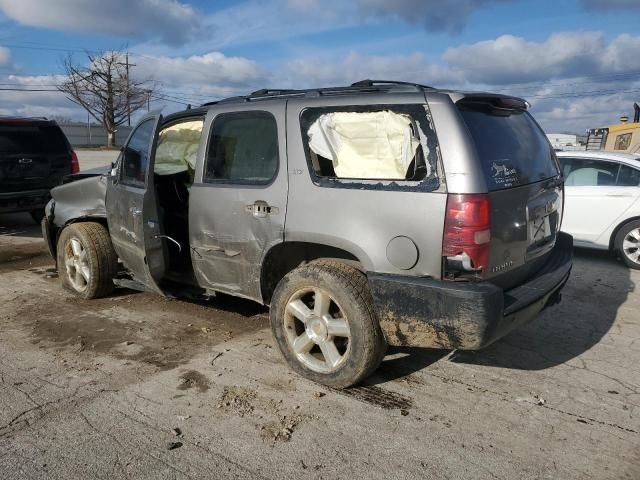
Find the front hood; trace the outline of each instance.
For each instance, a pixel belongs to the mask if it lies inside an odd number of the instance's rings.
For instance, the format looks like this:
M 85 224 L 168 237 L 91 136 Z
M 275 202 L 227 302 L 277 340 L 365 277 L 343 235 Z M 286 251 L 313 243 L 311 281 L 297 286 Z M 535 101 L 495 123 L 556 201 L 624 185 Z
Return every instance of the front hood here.
M 92 176 L 58 186 L 51 190 L 52 202 L 53 206 L 52 211 L 53 221 L 57 226 L 62 226 L 72 220 L 84 217 L 106 217 L 105 203 L 106 191 L 108 177 L 104 175 Z
M 78 173 L 66 175 L 63 179 L 63 183 L 70 183 L 79 180 L 92 177 L 104 175 L 109 174 L 110 166 L 104 166 L 102 167 L 96 167 L 98 168 L 84 170 Z

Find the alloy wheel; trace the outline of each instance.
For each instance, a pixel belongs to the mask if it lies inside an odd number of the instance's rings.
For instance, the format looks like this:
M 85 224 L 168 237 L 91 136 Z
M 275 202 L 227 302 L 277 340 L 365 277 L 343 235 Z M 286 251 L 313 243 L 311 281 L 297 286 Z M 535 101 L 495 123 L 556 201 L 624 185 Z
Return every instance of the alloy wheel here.
M 65 247 L 65 266 L 68 278 L 74 289 L 79 292 L 83 292 L 88 286 L 91 276 L 87 251 L 77 237 L 70 238 Z
M 622 247 L 624 255 L 631 261 L 636 263 L 640 263 L 640 228 L 635 228 L 627 233 L 624 238 Z
M 347 358 L 350 351 L 350 330 L 348 320 L 335 300 L 323 289 L 315 287 L 299 290 L 290 297 L 286 307 L 284 323 L 287 340 L 291 348 L 300 362 L 309 369 L 322 373 L 330 373 L 339 368 Z

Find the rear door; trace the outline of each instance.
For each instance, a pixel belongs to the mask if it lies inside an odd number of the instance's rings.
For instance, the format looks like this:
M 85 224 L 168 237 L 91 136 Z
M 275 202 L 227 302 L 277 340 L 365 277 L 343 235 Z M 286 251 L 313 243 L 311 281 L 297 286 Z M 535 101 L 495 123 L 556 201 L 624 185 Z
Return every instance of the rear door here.
M 524 107 L 516 102 L 504 102 L 499 99 L 471 99 L 458 102 L 458 108 L 473 139 L 481 162 L 489 194 L 491 209 L 491 233 L 489 263 L 485 276 L 505 288 L 518 284 L 533 273 L 542 263 L 547 253 L 553 248 L 560 227 L 563 205 L 562 181 L 556 157 L 544 133 Z
M 142 283 L 150 290 L 163 293 L 158 284 L 165 271 L 165 260 L 156 200 L 153 172 L 153 160 L 159 125 L 162 119 L 162 115 L 148 115 L 141 120 L 131 134 L 119 158 L 116 174 L 110 177 L 105 202 L 110 233 L 114 248 L 120 259 L 136 280 Z
M 260 269 L 265 253 L 274 245 L 283 241 L 288 185 L 285 128 L 285 102 L 279 104 L 238 106 L 210 111 L 205 124 L 205 131 L 208 136 L 204 162 L 200 162 L 196 170 L 196 180 L 191 189 L 189 204 L 189 225 L 193 262 L 196 278 L 202 287 L 262 301 L 260 286 Z
M 12 192 L 43 189 L 49 189 L 59 184 L 63 176 L 71 172 L 71 153 L 63 135 L 58 126 L 43 122 L 14 120 L 10 121 L 0 121 L 0 191 L 5 192 Z
M 563 224 L 563 230 L 573 235 L 576 241 L 587 246 L 594 244 L 608 249 L 609 241 L 605 234 L 611 227 L 617 225 L 618 221 L 637 199 L 639 192 L 638 184 L 640 180 L 640 172 L 628 166 L 605 160 L 581 158 L 576 156 L 571 158 L 563 157 L 561 161 L 565 182 L 566 205 Z

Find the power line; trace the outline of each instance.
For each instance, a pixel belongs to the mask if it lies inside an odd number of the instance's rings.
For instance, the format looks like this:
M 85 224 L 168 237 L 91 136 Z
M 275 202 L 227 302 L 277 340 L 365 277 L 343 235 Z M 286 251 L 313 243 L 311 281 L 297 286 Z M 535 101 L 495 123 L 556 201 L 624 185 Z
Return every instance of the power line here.
M 1 87 L 0 91 L 14 91 L 35 92 L 59 92 L 61 91 L 57 89 L 46 89 L 24 88 L 13 88 Z
M 545 95 L 533 95 L 527 97 L 529 98 L 547 99 L 558 98 L 567 98 L 588 97 L 603 96 L 607 96 L 626 93 L 633 93 L 640 92 L 640 88 L 633 88 L 635 89 L 621 90 L 599 90 L 584 92 L 579 92 L 561 93 Z

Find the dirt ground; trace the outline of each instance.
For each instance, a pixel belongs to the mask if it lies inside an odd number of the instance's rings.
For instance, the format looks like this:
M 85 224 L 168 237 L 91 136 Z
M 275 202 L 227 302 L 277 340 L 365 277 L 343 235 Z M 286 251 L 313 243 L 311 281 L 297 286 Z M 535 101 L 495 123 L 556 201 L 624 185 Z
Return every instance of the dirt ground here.
M 123 290 L 106 299 L 82 302 L 63 290 L 35 227 L 27 215 L 0 216 L 0 477 L 13 479 L 128 478 L 296 478 L 403 479 L 408 478 L 487 479 L 640 479 L 640 313 L 639 271 L 630 271 L 604 253 L 577 251 L 573 273 L 561 304 L 544 312 L 540 318 L 485 350 L 476 353 L 397 348 L 390 351 L 377 374 L 363 386 L 339 392 L 308 382 L 289 371 L 269 335 L 267 310 L 250 302 L 222 296 L 203 305 Z

